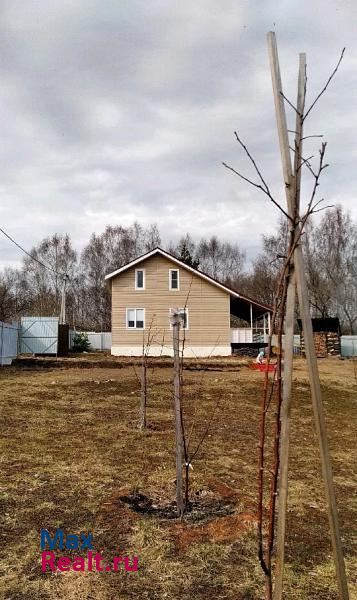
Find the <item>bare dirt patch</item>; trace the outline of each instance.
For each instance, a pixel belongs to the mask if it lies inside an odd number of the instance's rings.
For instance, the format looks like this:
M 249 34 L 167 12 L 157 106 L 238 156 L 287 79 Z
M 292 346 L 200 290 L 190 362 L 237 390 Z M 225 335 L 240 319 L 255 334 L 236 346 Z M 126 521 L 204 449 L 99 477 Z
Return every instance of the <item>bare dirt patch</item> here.
M 148 419 L 151 426 L 143 434 L 136 429 L 139 399 L 137 377 L 132 365 L 124 365 L 116 370 L 109 364 L 97 366 L 92 356 L 90 367 L 53 368 L 13 367 L 0 370 L 2 450 L 1 503 L 1 576 L 5 600 L 60 599 L 106 600 L 140 598 L 176 600 L 202 600 L 212 595 L 230 600 L 261 599 L 263 578 L 256 556 L 256 489 L 257 437 L 262 374 L 248 369 L 240 359 L 227 362 L 227 369 L 217 360 L 222 371 L 210 371 L 199 361 L 200 370 L 185 370 L 184 403 L 187 422 L 196 421 L 193 445 L 201 436 L 212 408 L 218 404 L 213 426 L 193 466 L 190 497 L 192 509 L 181 523 L 172 514 L 175 495 L 175 473 L 170 361 L 150 374 Z M 297 359 L 292 416 L 292 439 L 288 526 L 286 600 L 337 600 L 319 456 L 304 361 Z M 356 518 L 354 469 L 356 462 L 355 425 L 357 386 L 351 361 L 327 360 L 319 361 L 345 555 L 351 591 L 356 591 L 356 552 L 353 535 Z M 69 533 L 92 532 L 95 548 L 109 559 L 120 552 L 139 555 L 139 572 L 125 576 L 117 574 L 64 573 L 56 577 L 40 572 L 39 530 L 43 527 L 53 532 L 60 527 Z

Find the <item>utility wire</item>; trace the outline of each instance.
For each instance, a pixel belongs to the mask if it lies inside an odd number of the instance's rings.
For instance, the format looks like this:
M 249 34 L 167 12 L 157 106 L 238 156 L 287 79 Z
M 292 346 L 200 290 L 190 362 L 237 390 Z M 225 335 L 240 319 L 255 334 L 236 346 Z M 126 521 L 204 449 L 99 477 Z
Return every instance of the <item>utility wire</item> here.
M 35 257 L 28 252 L 19 244 L 7 233 L 0 227 L 0 232 L 5 236 L 13 243 L 23 252 L 33 260 L 47 270 L 52 272 L 61 277 L 68 279 L 68 275 L 65 273 L 60 273 L 58 272 L 54 269 L 45 264 Z

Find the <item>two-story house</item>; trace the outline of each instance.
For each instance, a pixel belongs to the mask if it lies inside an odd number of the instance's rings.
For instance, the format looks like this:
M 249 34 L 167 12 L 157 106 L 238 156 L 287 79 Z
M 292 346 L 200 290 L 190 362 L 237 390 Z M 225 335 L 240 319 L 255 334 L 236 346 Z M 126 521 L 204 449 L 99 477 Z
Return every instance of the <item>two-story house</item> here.
M 156 248 L 106 276 L 107 280 L 111 286 L 112 310 L 112 354 L 119 356 L 142 356 L 144 346 L 150 345 L 149 354 L 153 356 L 162 355 L 172 355 L 172 332 L 170 322 L 170 310 L 179 309 L 182 315 L 181 337 L 184 341 L 184 356 L 229 356 L 232 352 L 232 343 L 244 343 L 263 342 L 268 330 L 271 308 L 253 300 L 225 286 L 202 272 L 187 265 L 162 249 Z M 231 330 L 230 323 L 231 314 L 247 322 L 247 327 Z

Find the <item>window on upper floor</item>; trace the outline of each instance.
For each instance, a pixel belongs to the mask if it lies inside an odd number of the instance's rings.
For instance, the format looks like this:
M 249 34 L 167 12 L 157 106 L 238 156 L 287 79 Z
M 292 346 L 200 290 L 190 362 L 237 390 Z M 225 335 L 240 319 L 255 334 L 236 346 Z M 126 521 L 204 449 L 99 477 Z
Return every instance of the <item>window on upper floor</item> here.
M 177 269 L 170 269 L 169 272 L 169 289 L 172 290 L 178 291 L 179 289 L 179 270 Z
M 145 270 L 143 269 L 136 269 L 135 272 L 135 289 L 138 290 L 145 290 Z
M 139 308 L 126 308 L 126 327 L 129 329 L 145 329 L 145 309 Z

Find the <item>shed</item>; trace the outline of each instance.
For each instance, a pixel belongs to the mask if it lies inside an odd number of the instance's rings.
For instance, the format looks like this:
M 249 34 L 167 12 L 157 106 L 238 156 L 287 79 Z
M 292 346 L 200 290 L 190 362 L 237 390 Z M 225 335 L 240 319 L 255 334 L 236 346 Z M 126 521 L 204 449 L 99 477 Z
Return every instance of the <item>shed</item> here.
M 330 355 L 341 355 L 341 331 L 339 319 L 336 317 L 332 318 L 328 317 L 329 318 L 312 318 L 312 324 L 314 341 L 316 353 L 318 357 L 326 357 Z M 298 323 L 301 333 L 301 351 L 304 356 L 305 354 L 304 336 L 301 319 L 298 319 Z

